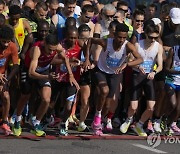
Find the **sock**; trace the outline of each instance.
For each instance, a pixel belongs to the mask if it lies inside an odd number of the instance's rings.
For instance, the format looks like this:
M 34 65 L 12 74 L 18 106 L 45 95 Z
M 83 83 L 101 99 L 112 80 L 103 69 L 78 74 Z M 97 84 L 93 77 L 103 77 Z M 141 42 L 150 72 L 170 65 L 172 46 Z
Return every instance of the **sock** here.
M 127 124 L 129 122 L 132 122 L 133 118 L 133 116 L 129 117 L 126 119 Z
M 110 112 L 108 112 L 107 118 L 109 119 L 113 119 L 112 118 L 114 115 L 114 113 Z
M 34 127 L 35 126 L 40 124 L 40 120 L 35 119 L 33 122 Z
M 84 129 L 86 128 L 86 124 L 84 122 L 80 122 L 79 125 L 81 127 Z
M 96 109 L 96 113 L 95 116 L 100 117 L 101 117 L 101 111 L 97 111 Z
M 16 116 L 16 121 L 19 122 L 22 120 L 22 116 L 20 115 L 21 116 Z
M 144 124 L 145 123 L 139 120 L 140 121 L 136 124 L 139 124 L 139 126 L 143 127 Z

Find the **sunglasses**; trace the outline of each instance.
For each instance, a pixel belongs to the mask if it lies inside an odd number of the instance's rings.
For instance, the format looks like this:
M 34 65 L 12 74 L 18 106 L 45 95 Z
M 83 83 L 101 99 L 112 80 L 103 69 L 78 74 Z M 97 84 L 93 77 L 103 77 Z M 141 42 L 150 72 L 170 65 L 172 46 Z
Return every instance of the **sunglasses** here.
M 159 36 L 155 37 L 151 36 L 148 35 L 148 38 L 152 40 L 155 39 L 155 40 L 159 38 Z
M 107 15 L 105 14 L 103 15 L 107 18 L 113 18 L 115 14 L 111 15 Z
M 144 20 L 136 20 L 136 22 L 144 22 Z
M 129 10 L 125 10 L 121 8 L 118 8 L 118 11 L 124 11 L 124 13 L 127 13 L 128 11 Z

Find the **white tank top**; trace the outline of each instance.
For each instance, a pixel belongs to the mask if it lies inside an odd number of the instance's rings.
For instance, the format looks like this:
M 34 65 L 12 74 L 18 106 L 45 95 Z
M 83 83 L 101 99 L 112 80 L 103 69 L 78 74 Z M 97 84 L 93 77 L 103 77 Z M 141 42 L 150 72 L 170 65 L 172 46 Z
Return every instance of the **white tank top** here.
M 109 34 L 109 31 L 107 27 L 106 29 L 104 22 L 102 20 L 100 21 L 101 29 L 100 38 L 104 38 L 105 37 L 106 39 Z
M 180 59 L 178 55 L 178 51 L 180 54 L 180 46 L 178 45 L 176 46 L 174 46 L 173 49 L 174 55 L 173 60 L 172 69 L 176 71 L 180 71 Z M 167 80 L 167 82 L 168 82 L 172 83 L 176 85 L 180 85 L 180 75 L 170 75 Z
M 126 49 L 126 45 L 128 41 L 126 40 L 119 51 L 115 51 L 113 47 L 113 38 L 108 38 L 107 41 L 107 47 L 105 52 L 102 48 L 102 51 L 101 51 L 97 66 L 98 66 L 99 69 L 104 72 L 108 74 L 114 74 L 116 69 L 121 66 L 124 61 L 126 60 L 127 54 Z
M 156 61 L 156 57 L 158 52 L 159 46 L 159 44 L 156 40 L 154 43 L 152 48 L 150 49 L 152 50 L 145 50 L 144 44 L 144 40 L 139 40 L 138 47 L 138 52 L 141 56 L 143 59 L 143 63 L 140 64 L 140 66 L 144 68 L 145 73 L 149 73 L 153 71 L 153 68 Z M 135 68 L 132 69 L 134 70 L 138 72 L 139 72 L 139 69 Z
M 80 19 L 78 19 L 80 18 L 76 19 L 76 27 L 79 28 L 82 24 L 81 22 L 80 24 Z M 89 26 L 89 23 L 83 23 L 85 24 Z

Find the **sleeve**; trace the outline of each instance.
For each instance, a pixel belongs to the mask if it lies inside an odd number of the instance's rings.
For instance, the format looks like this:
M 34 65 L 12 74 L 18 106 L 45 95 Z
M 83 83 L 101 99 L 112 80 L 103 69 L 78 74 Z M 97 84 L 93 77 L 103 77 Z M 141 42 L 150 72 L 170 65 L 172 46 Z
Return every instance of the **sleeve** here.
M 14 44 L 16 43 L 12 43 L 11 48 L 11 54 L 13 65 L 18 64 L 18 58 L 19 60 L 18 55 L 18 50 L 16 45 Z

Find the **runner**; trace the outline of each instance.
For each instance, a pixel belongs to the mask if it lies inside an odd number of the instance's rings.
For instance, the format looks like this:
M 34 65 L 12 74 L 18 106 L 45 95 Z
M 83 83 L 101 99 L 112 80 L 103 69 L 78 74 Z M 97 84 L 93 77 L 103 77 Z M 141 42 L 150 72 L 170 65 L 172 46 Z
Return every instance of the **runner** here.
M 46 37 L 45 41 L 39 41 L 35 43 L 33 48 L 26 53 L 25 62 L 25 66 L 28 68 L 29 72 L 29 78 L 34 79 L 31 83 L 32 86 L 32 82 L 36 85 L 39 90 L 41 98 L 41 103 L 32 122 L 33 127 L 34 128 L 30 131 L 37 136 L 44 136 L 45 132 L 41 130 L 40 122 L 47 110 L 50 102 L 51 94 L 51 85 L 50 80 L 54 80 L 58 78 L 58 76 L 52 72 L 50 74 L 49 71 L 49 67 L 51 63 L 57 63 L 56 61 L 54 62 L 53 59 L 57 52 L 65 58 L 66 65 L 67 63 L 68 62 L 64 56 L 62 51 L 65 50 L 59 44 L 57 39 L 55 35 L 51 34 L 50 34 Z M 22 115 L 18 115 L 16 121 L 14 129 L 14 133 L 17 137 L 21 134 L 22 130 L 20 126 L 21 116 Z M 70 69 L 67 70 L 71 73 Z M 60 62 L 63 63 L 63 61 Z M 67 67 L 70 68 L 70 66 Z
M 97 135 L 101 135 L 102 133 L 101 116 L 101 112 L 106 100 L 106 103 L 110 104 L 116 91 L 117 87 L 123 81 L 120 81 L 121 75 L 122 77 L 122 72 L 126 66 L 134 66 L 139 64 L 142 62 L 142 58 L 140 56 L 137 52 L 135 48 L 131 43 L 126 40 L 128 33 L 128 27 L 124 24 L 118 24 L 116 27 L 115 34 L 114 38 L 102 39 L 96 39 L 94 38 L 90 39 L 88 48 L 92 43 L 96 44 L 101 45 L 102 49 L 98 62 L 97 66 L 97 70 L 95 73 L 97 83 L 96 83 L 99 93 L 99 100 L 97 105 L 96 106 L 96 112 L 92 125 L 93 130 L 96 136 Z M 129 53 L 132 53 L 136 59 L 136 60 L 130 62 L 128 61 L 128 57 Z
M 13 28 L 12 30 L 9 26 L 5 25 L 0 30 L 0 94 L 2 101 L 3 112 L 2 113 L 2 120 L 0 123 L 0 132 L 1 132 L 7 135 L 12 134 L 11 130 L 8 124 L 8 120 L 10 105 L 9 84 L 11 80 L 15 75 L 18 71 L 19 66 L 18 65 L 18 51 L 16 45 L 16 44 L 11 41 L 14 37 L 14 35 Z M 7 72 L 8 64 L 12 59 L 13 66 L 11 71 L 8 75 Z
M 143 125 L 148 119 L 152 117 L 152 115 L 155 103 L 155 97 L 153 81 L 155 74 L 161 71 L 162 69 L 162 61 L 163 63 L 162 56 L 163 50 L 162 46 L 155 40 L 159 38 L 159 27 L 156 25 L 147 25 L 146 30 L 145 28 L 146 39 L 138 41 L 140 43 L 136 43 L 136 47 L 138 51 L 138 52 L 143 58 L 144 62 L 136 67 L 137 68 L 132 68 L 134 69 L 133 76 L 133 83 L 131 100 L 129 109 L 128 110 L 128 117 L 125 122 L 121 125 L 120 130 L 122 133 L 126 133 L 130 125 L 133 120 L 133 117 L 136 112 L 138 105 L 138 100 L 142 92 L 141 93 L 141 88 L 143 88 L 147 101 L 147 106 L 139 121 L 136 125 L 134 129 L 135 132 L 140 136 L 147 136 L 147 135 L 143 129 Z M 156 70 L 153 70 L 153 67 L 156 62 L 158 66 Z

